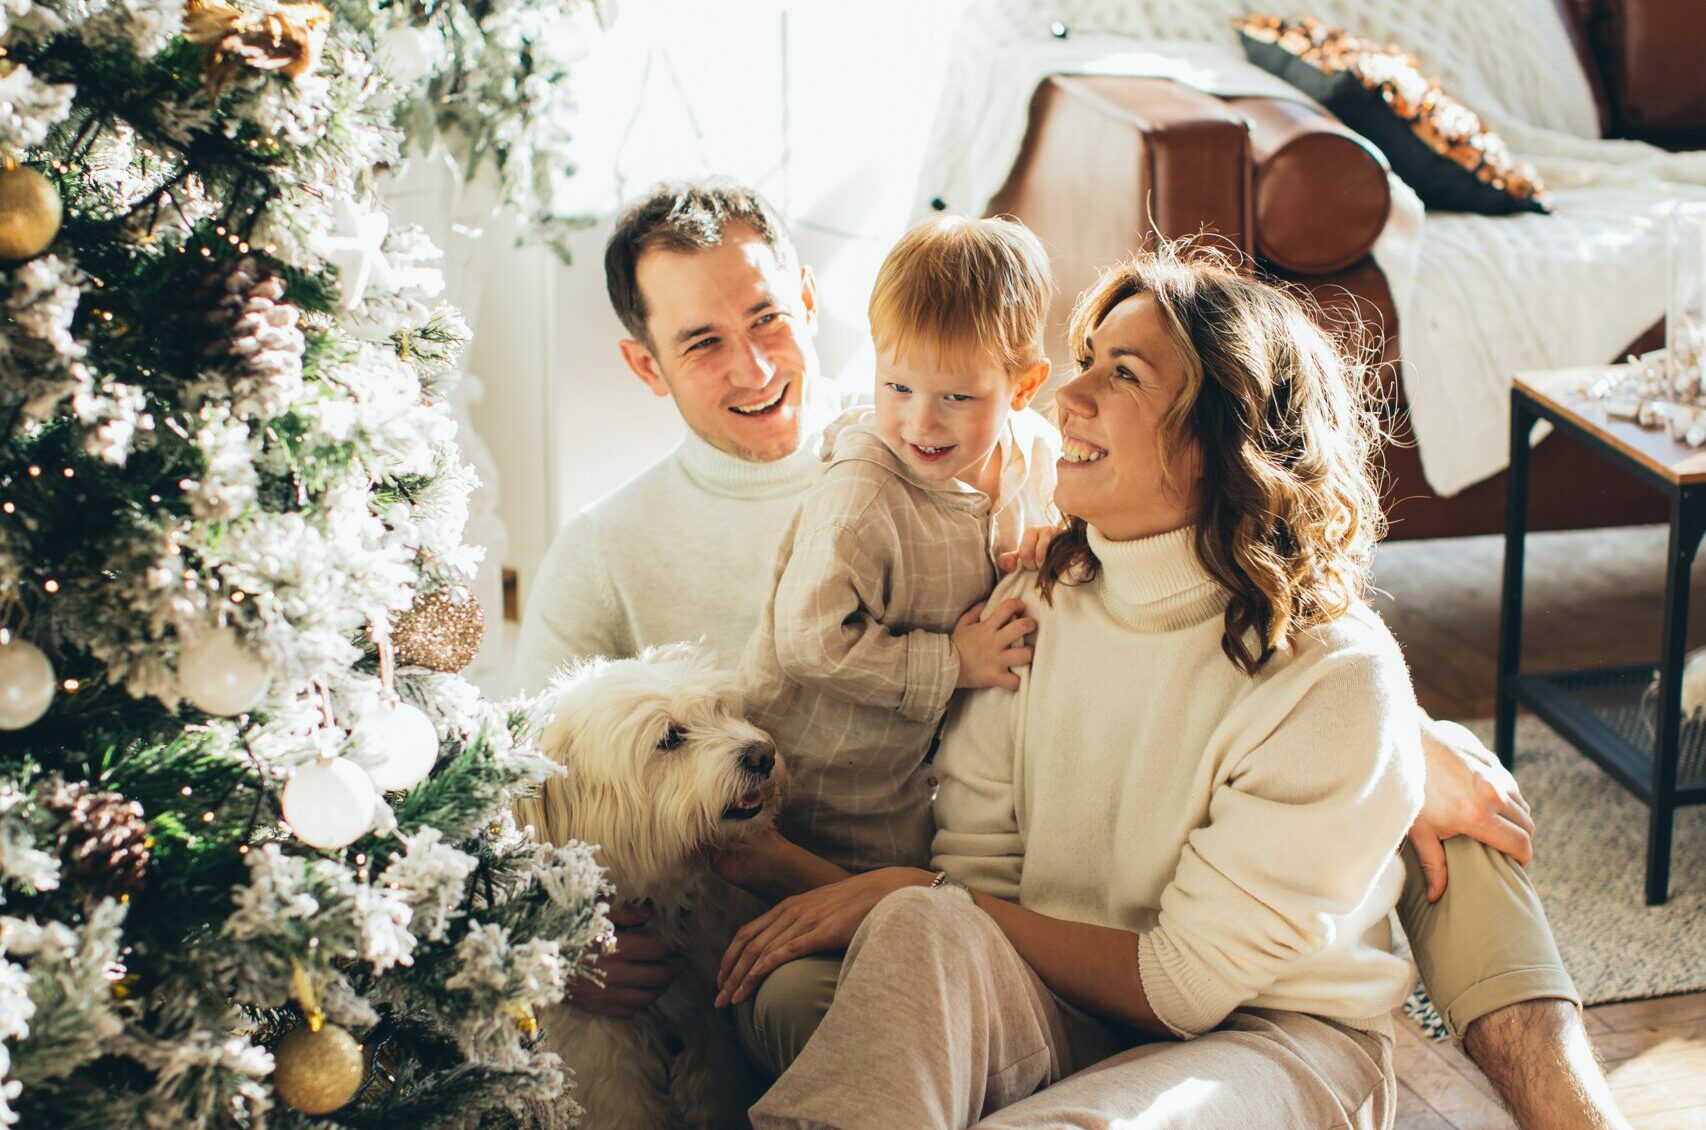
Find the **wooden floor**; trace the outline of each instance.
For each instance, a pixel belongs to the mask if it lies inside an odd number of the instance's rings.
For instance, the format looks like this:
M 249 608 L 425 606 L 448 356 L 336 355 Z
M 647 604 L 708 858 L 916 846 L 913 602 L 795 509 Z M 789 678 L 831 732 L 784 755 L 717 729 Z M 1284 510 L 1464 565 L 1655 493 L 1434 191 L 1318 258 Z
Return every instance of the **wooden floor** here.
M 1528 542 L 1524 663 L 1555 669 L 1655 660 L 1659 644 L 1667 534 L 1662 528 L 1537 535 Z M 1500 538 L 1387 543 L 1376 558 L 1376 584 L 1385 592 L 1374 602 L 1404 646 L 1422 705 L 1436 716 L 1463 720 L 1493 715 L 1503 546 Z M 1605 1005 L 1587 1011 L 1588 1027 L 1625 1116 L 1640 1130 L 1706 1130 L 1706 991 L 1650 1001 Z M 1512 1127 L 1485 1079 L 1456 1046 L 1424 1040 L 1413 1026 L 1402 1021 L 1397 1055 L 1401 1092 L 1398 1130 L 1475 1130 Z M 1705 614 L 1691 616 L 1690 648 L 1706 643 Z M 1706 604 L 1705 568 L 1697 568 L 1695 590 Z M 1677 876 L 1672 882 L 1706 882 L 1706 876 Z M 1705 945 L 1700 939 L 1679 939 L 1680 944 Z

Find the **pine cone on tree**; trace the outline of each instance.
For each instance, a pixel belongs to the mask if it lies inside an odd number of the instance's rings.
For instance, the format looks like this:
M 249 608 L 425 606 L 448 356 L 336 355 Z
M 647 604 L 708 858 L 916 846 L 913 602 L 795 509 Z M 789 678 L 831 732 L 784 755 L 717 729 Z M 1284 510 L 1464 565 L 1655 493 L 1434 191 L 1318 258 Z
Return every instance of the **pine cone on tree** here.
M 143 887 L 151 857 L 148 829 L 141 804 L 112 791 L 95 792 L 85 783 L 52 778 L 37 792 L 40 805 L 59 819 L 57 843 L 66 878 L 100 895 L 134 894 Z
M 302 389 L 305 338 L 299 326 L 300 310 L 285 299 L 286 280 L 258 259 L 248 256 L 219 264 L 207 277 L 200 292 L 209 339 L 203 354 L 222 363 L 230 384 L 233 411 L 239 416 L 272 417 L 285 413 Z

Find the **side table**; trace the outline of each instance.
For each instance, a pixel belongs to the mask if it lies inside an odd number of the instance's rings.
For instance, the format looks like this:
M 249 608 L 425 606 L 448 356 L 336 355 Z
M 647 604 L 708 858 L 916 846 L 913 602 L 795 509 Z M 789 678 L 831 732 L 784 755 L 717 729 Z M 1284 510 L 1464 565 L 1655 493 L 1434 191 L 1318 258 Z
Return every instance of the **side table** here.
M 1706 528 L 1706 451 L 1690 448 L 1664 431 L 1640 428 L 1635 422 L 1607 418 L 1602 407 L 1582 392 L 1607 367 L 1518 373 L 1512 385 L 1509 486 L 1498 668 L 1495 749 L 1505 766 L 1513 765 L 1517 705 L 1527 707 L 1650 808 L 1645 884 L 1645 901 L 1651 906 L 1667 900 L 1674 809 L 1706 802 L 1706 721 L 1682 726 L 1680 702 L 1689 599 L 1690 569 Z M 1541 418 L 1584 441 L 1616 467 L 1645 481 L 1669 497 L 1670 526 L 1661 649 L 1658 663 L 1580 671 L 1519 673 L 1530 445 L 1533 426 Z M 1647 692 L 1656 670 L 1659 676 L 1656 703 Z

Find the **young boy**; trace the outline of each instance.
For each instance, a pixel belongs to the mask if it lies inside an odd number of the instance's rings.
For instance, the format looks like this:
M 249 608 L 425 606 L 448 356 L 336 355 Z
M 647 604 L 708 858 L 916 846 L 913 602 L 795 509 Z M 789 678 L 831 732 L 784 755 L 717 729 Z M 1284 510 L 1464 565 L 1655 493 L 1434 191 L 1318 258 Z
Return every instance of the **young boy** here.
M 1027 529 L 1051 523 L 1057 435 L 1027 404 L 1049 374 L 1040 343 L 1052 289 L 1045 252 L 1033 234 L 1014 221 L 941 217 L 924 222 L 905 234 L 881 266 L 869 307 L 877 359 L 875 404 L 834 432 L 826 475 L 803 502 L 782 542 L 771 597 L 741 665 L 748 717 L 770 733 L 788 761 L 794 784 L 779 827 L 791 839 L 850 871 L 927 863 L 932 833 L 931 800 L 936 783 L 926 759 L 951 694 L 957 687 L 1019 686 L 1011 669 L 1031 661 L 1025 637 L 1036 628 L 1016 599 L 982 616 L 1000 555 L 1016 550 Z

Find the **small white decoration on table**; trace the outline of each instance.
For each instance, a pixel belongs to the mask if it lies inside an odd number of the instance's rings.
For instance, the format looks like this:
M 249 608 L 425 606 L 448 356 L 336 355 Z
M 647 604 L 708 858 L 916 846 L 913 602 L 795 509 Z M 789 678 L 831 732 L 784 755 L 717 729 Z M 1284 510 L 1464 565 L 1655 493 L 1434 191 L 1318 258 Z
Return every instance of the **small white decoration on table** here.
M 347 758 L 334 757 L 311 762 L 296 769 L 285 786 L 282 796 L 283 815 L 297 838 L 314 847 L 331 850 L 347 846 L 367 831 L 372 824 L 377 797 L 373 782 L 364 771 Z
M 368 753 L 367 772 L 374 786 L 386 791 L 407 790 L 427 777 L 439 756 L 439 741 L 436 729 L 426 714 L 412 704 L 400 702 L 380 705 L 379 710 L 362 721 L 355 736 Z
M 51 663 L 42 651 L 31 642 L 14 637 L 7 631 L 0 630 L 0 730 L 19 730 L 31 725 L 46 712 L 53 698 L 55 686 L 55 674 Z
M 228 628 L 204 632 L 188 640 L 181 649 L 178 662 L 178 678 L 180 693 L 193 705 L 211 715 L 232 716 L 251 711 L 265 693 L 270 675 L 268 667 L 245 647 L 235 632 Z

